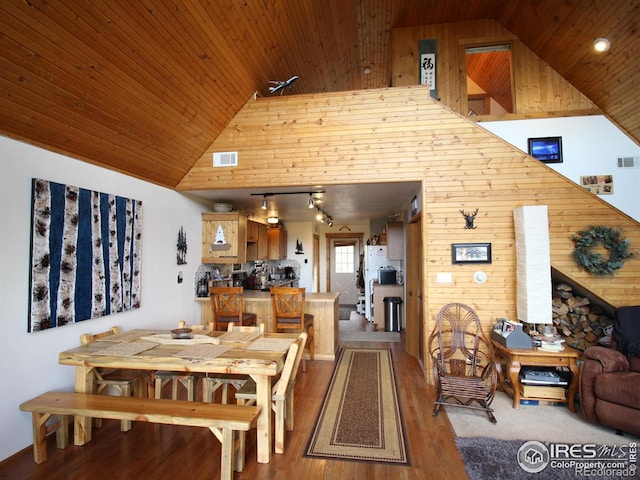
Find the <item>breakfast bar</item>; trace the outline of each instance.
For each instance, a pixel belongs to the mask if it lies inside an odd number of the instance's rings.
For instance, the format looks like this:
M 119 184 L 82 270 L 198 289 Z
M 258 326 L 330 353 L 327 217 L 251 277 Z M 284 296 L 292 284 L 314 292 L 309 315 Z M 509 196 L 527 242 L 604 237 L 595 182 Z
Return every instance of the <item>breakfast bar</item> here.
M 325 293 L 307 293 L 305 299 L 305 312 L 314 315 L 314 343 L 315 347 L 314 358 L 321 360 L 335 360 L 335 355 L 339 338 L 339 292 L 327 292 Z M 264 323 L 266 332 L 275 332 L 271 300 L 269 292 L 249 290 L 244 290 L 243 297 L 243 308 L 245 312 L 251 312 L 256 314 L 258 324 Z M 194 299 L 201 304 L 201 324 L 206 325 L 213 320 L 213 316 L 209 297 L 198 297 Z

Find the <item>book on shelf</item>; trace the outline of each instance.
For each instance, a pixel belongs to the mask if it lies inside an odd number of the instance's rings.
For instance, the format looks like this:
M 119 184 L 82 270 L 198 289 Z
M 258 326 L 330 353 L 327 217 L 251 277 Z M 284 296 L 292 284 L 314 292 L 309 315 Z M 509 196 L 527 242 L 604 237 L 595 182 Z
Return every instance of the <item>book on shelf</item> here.
M 564 349 L 564 345 L 565 340 L 561 336 L 557 335 L 545 336 L 546 335 L 533 336 L 534 343 L 538 346 L 538 348 L 544 351 L 555 352 L 559 352 Z
M 565 390 L 562 386 L 540 385 L 536 385 L 520 384 L 520 395 L 527 397 L 531 397 L 566 400 L 566 394 Z
M 552 400 L 547 400 L 529 399 L 521 398 L 520 401 L 520 405 L 539 406 L 555 406 L 564 405 L 564 402 L 560 402 Z

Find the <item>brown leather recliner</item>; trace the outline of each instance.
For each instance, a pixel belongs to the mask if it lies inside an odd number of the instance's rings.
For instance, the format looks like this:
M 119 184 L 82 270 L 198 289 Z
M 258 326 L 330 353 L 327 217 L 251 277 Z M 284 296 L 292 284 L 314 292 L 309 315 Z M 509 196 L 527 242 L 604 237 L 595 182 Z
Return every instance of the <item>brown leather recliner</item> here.
M 583 412 L 586 419 L 618 430 L 640 436 L 640 306 L 632 306 L 617 308 L 612 338 L 611 347 L 594 346 L 585 350 L 580 380 L 580 399 Z

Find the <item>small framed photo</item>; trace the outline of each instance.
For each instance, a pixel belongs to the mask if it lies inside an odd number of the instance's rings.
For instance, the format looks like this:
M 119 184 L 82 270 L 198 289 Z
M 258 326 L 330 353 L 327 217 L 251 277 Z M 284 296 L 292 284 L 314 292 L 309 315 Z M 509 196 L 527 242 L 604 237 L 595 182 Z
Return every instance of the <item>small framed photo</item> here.
M 563 163 L 562 146 L 562 137 L 545 137 L 543 138 L 528 138 L 528 154 L 545 163 Z
M 491 263 L 491 243 L 460 243 L 451 245 L 452 251 L 452 264 L 478 263 Z
M 613 184 L 613 175 L 593 175 L 591 176 L 580 176 L 580 184 L 586 189 L 597 195 L 606 195 L 614 193 Z

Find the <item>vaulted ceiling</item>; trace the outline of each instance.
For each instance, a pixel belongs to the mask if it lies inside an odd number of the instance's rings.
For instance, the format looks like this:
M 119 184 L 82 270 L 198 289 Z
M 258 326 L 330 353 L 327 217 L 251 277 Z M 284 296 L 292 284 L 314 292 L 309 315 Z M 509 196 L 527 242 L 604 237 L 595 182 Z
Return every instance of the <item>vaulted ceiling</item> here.
M 391 32 L 393 28 L 491 18 L 505 27 L 599 107 L 636 142 L 640 142 L 640 61 L 640 2 L 636 0 L 320 0 L 172 0 L 3 0 L 0 4 L 0 133 L 161 185 L 174 188 L 220 132 L 253 95 L 268 96 L 269 81 L 300 75 L 292 94 L 369 89 L 389 86 L 391 75 Z M 593 54 L 592 43 L 599 36 L 611 40 L 611 50 L 605 54 Z

